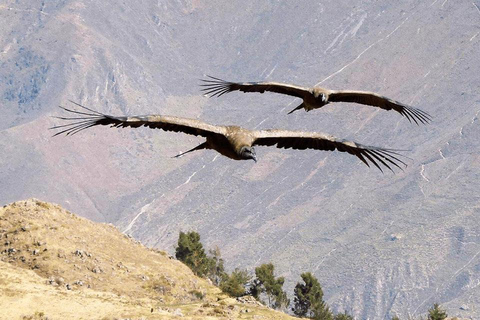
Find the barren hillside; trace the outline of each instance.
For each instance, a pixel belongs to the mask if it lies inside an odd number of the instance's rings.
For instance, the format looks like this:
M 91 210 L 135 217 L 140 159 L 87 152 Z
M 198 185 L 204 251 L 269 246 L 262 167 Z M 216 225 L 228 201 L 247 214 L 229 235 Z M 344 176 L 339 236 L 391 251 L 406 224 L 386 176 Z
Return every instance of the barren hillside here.
M 35 319 L 115 319 L 122 318 L 141 319 L 167 319 L 171 318 L 196 319 L 290 319 L 291 317 L 264 307 L 253 300 L 249 303 L 241 303 L 221 293 L 219 289 L 194 275 L 188 267 L 161 251 L 149 249 L 132 239 L 122 234 L 112 225 L 95 223 L 75 215 L 56 205 L 33 199 L 9 204 L 0 209 L 0 319 L 19 319 L 31 317 Z

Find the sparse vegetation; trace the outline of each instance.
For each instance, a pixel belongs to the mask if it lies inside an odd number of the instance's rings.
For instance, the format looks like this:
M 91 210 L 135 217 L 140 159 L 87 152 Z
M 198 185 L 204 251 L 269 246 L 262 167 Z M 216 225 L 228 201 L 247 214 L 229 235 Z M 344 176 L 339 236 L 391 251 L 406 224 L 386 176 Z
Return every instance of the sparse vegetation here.
M 230 275 L 226 274 L 225 275 L 220 285 L 220 289 L 224 292 L 228 294 L 233 297 L 239 297 L 244 296 L 248 294 L 246 288 L 251 278 L 247 270 L 235 269 Z
M 221 256 L 219 247 L 209 251 L 211 258 L 206 255 L 198 233 L 192 231 L 187 233 L 180 232 L 176 253 L 176 257 L 187 265 L 197 274 L 207 277 L 225 293 L 233 297 L 241 297 L 249 294 L 262 303 L 276 309 L 286 309 L 290 303 L 286 292 L 282 290 L 285 279 L 281 277 L 275 278 L 273 263 L 263 264 L 255 269 L 255 275 L 253 279 L 247 270 L 235 269 L 230 275 L 224 271 L 224 261 Z M 346 312 L 334 314 L 323 299 L 323 291 L 317 278 L 310 271 L 300 275 L 304 283 L 297 283 L 294 290 L 294 298 L 292 310 L 296 316 L 319 320 L 353 320 L 354 318 Z M 400 320 L 394 316 L 393 320 Z
M 333 318 L 333 320 L 354 320 L 353 316 L 349 315 L 346 311 L 344 313 L 340 313 L 335 315 Z M 322 318 L 314 318 L 317 319 L 324 319 Z
M 176 258 L 184 263 L 198 276 L 202 277 L 206 276 L 208 272 L 211 267 L 209 261 L 202 244 L 200 241 L 200 235 L 196 232 L 192 231 L 187 233 L 181 232 L 180 233 L 178 241 L 178 245 L 176 249 Z
M 442 309 L 438 303 L 435 303 L 431 309 L 429 309 L 428 314 L 428 320 L 443 320 L 447 318 L 447 314 L 445 310 Z
M 210 251 L 211 256 L 207 256 L 203 247 L 203 245 L 200 241 L 200 235 L 194 231 L 185 233 L 180 231 L 178 242 L 178 246 L 176 248 L 176 258 L 186 264 L 197 276 L 209 278 L 213 284 L 219 286 L 225 275 L 223 260 L 221 257 L 220 251 L 218 247 Z
M 260 299 L 261 294 L 265 294 L 268 300 L 267 305 L 277 309 L 285 308 L 289 304 L 289 300 L 285 291 L 282 290 L 283 285 L 285 280 L 284 277 L 275 278 L 274 273 L 274 266 L 271 262 L 267 264 L 263 264 L 255 269 L 255 273 L 256 277 L 252 283 L 251 292 L 255 298 Z
M 36 311 L 33 315 L 27 316 L 23 316 L 22 319 L 25 320 L 48 320 L 48 317 L 44 315 L 46 314 L 43 312 Z
M 168 282 L 164 279 L 154 279 L 150 280 L 146 280 L 148 281 L 142 286 L 142 288 L 153 291 L 154 292 L 159 295 L 163 295 L 168 294 L 171 292 L 171 287 Z
M 178 242 L 176 249 L 176 258 L 189 266 L 196 275 L 209 278 L 216 285 L 220 287 L 222 291 L 234 297 L 246 296 L 247 292 L 246 286 L 251 285 L 248 294 L 253 295 L 256 299 L 260 299 L 260 295 L 265 295 L 268 300 L 266 304 L 277 309 L 285 308 L 290 303 L 286 293 L 282 289 L 285 280 L 283 277 L 275 278 L 273 274 L 274 268 L 273 264 L 265 264 L 255 269 L 256 278 L 249 284 L 251 277 L 246 270 L 236 270 L 229 276 L 224 270 L 224 262 L 222 258 L 218 247 L 214 250 L 210 250 L 211 257 L 207 256 L 200 240 L 200 236 L 196 231 L 191 231 L 186 233 L 180 231 Z
M 333 315 L 326 304 L 323 299 L 323 292 L 319 282 L 315 276 L 309 272 L 307 272 L 300 275 L 304 283 L 297 283 L 294 290 L 294 304 L 293 311 L 295 315 L 302 317 L 306 317 L 314 319 L 322 319 L 329 320 L 333 318 Z
M 203 300 L 205 296 L 205 294 L 198 290 L 192 290 L 188 292 L 193 295 L 196 299 L 201 300 Z
M 209 250 L 211 257 L 207 257 L 208 264 L 209 268 L 208 267 L 207 277 L 217 286 L 219 286 L 227 274 L 226 273 L 224 269 L 224 262 L 221 256 L 220 250 L 217 246 L 214 250 Z

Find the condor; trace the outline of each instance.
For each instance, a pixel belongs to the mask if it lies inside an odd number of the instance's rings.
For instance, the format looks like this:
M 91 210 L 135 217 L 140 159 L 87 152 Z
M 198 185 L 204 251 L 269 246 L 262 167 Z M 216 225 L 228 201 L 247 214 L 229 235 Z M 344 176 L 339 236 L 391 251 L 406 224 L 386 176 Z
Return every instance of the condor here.
M 212 149 L 229 158 L 236 160 L 257 160 L 256 152 L 254 146 L 275 146 L 279 148 L 289 148 L 302 150 L 308 149 L 345 152 L 355 156 L 368 166 L 372 164 L 383 172 L 382 167 L 389 168 L 392 172 L 394 167 L 402 169 L 401 165 L 406 166 L 405 162 L 398 158 L 399 154 L 394 150 L 362 145 L 357 143 L 336 138 L 330 135 L 314 132 L 310 132 L 279 130 L 250 130 L 237 126 L 219 126 L 208 124 L 199 120 L 171 116 L 157 115 L 127 116 L 118 116 L 106 115 L 71 101 L 81 109 L 76 110 L 60 107 L 64 110 L 75 115 L 68 117 L 54 117 L 69 122 L 66 124 L 55 126 L 49 129 L 61 130 L 53 136 L 62 134 L 73 135 L 88 128 L 99 125 L 104 125 L 114 127 L 126 127 L 137 128 L 143 126 L 155 129 L 161 129 L 165 131 L 181 132 L 206 138 L 206 141 L 195 147 L 176 156 L 178 157 L 190 152 L 203 149 Z
M 208 95 L 220 97 L 218 96 L 234 91 L 265 93 L 265 91 L 278 93 L 292 96 L 303 99 L 302 103 L 288 113 L 304 108 L 307 111 L 320 108 L 331 102 L 346 102 L 362 104 L 380 108 L 386 110 L 394 110 L 407 118 L 410 122 L 414 121 L 418 126 L 419 123 L 428 124 L 431 120 L 431 116 L 427 113 L 421 110 L 390 99 L 372 92 L 364 91 L 340 90 L 331 90 L 319 87 L 308 88 L 294 85 L 274 82 L 250 82 L 240 83 L 230 82 L 214 77 L 208 76 L 210 79 L 203 79 L 202 90 Z

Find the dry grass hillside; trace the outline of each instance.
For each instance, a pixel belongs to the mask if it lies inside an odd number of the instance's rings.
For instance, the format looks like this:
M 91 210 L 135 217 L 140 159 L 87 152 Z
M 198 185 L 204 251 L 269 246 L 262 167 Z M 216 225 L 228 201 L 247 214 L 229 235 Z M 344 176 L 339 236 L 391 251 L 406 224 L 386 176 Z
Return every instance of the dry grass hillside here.
M 219 289 L 193 274 L 189 268 L 161 251 L 150 249 L 121 233 L 112 225 L 94 223 L 69 212 L 57 205 L 33 199 L 10 204 L 0 208 L 0 319 L 168 319 L 172 318 L 195 319 L 290 319 L 288 315 L 268 309 L 249 299 L 240 302 L 221 293 Z

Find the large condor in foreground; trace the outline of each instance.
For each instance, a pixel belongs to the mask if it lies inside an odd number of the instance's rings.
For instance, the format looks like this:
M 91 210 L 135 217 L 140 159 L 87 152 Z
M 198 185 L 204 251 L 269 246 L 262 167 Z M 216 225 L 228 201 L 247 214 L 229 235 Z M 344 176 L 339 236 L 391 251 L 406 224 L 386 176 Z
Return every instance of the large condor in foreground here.
M 212 149 L 229 158 L 236 160 L 246 160 L 251 159 L 256 162 L 257 158 L 254 146 L 275 146 L 279 148 L 289 148 L 302 150 L 308 149 L 346 152 L 357 157 L 369 167 L 370 162 L 383 172 L 382 167 L 386 167 L 392 171 L 393 166 L 402 169 L 401 165 L 406 166 L 405 162 L 398 158 L 399 154 L 394 150 L 362 145 L 357 143 L 336 138 L 330 135 L 314 132 L 279 130 L 250 130 L 237 126 L 216 126 L 198 120 L 171 116 L 157 115 L 127 116 L 114 116 L 103 114 L 72 101 L 81 110 L 74 110 L 63 107 L 59 107 L 75 116 L 69 117 L 54 117 L 68 122 L 69 123 L 49 128 L 60 130 L 54 136 L 62 134 L 72 135 L 91 127 L 99 125 L 104 125 L 114 127 L 128 127 L 137 128 L 143 126 L 155 129 L 161 129 L 166 131 L 181 132 L 192 135 L 205 137 L 206 141 L 195 147 L 176 156 L 178 157 L 194 150 Z

